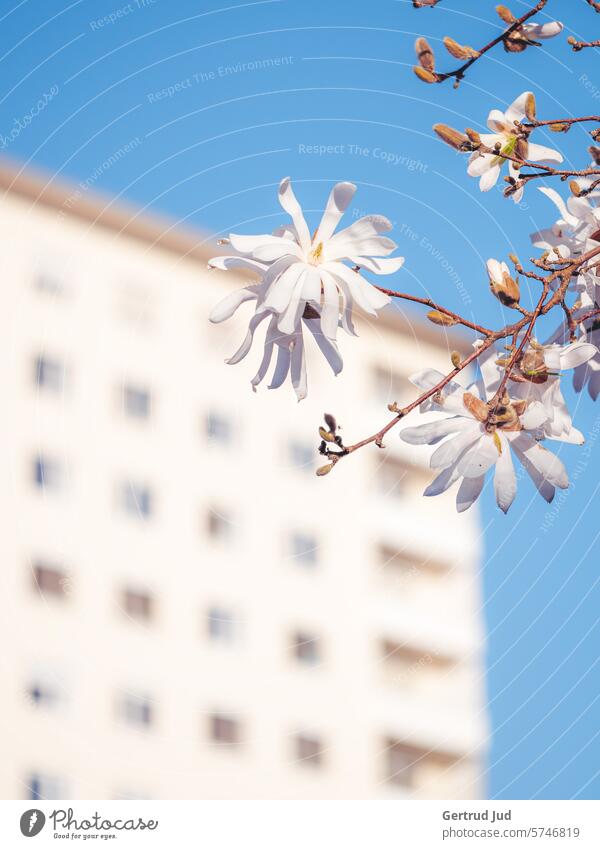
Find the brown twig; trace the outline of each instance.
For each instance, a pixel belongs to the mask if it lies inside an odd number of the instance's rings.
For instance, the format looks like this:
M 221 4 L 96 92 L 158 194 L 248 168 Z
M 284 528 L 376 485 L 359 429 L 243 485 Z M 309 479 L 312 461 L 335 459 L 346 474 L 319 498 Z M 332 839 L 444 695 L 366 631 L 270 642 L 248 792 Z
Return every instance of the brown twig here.
M 574 52 L 578 52 L 586 48 L 591 48 L 600 47 L 600 40 L 596 40 L 587 42 L 582 41 L 578 41 L 571 37 L 568 41 L 572 48 Z
M 453 320 L 456 324 L 460 324 L 473 330 L 487 337 L 492 331 L 485 327 L 472 322 L 456 313 L 436 303 L 432 300 L 428 298 L 424 298 L 375 285 L 377 289 L 388 296 L 409 301 L 427 306 L 446 315 Z
M 560 263 L 550 263 L 550 265 L 566 265 L 566 267 L 555 268 L 544 278 L 540 278 L 544 284 L 542 293 L 533 312 L 525 311 L 526 315 L 518 321 L 495 331 L 474 325 L 456 314 L 426 299 L 376 287 L 392 296 L 399 297 L 427 305 L 457 318 L 457 321 L 467 326 L 471 326 L 484 336 L 477 348 L 458 364 L 433 387 L 402 408 L 397 408 L 395 404 L 389 406 L 397 415 L 375 433 L 351 445 L 346 446 L 338 442 L 335 450 L 330 450 L 324 442 L 320 452 L 334 465 L 343 458 L 365 446 L 373 443 L 381 448 L 386 434 L 411 412 L 425 401 L 437 394 L 461 372 L 498 341 L 512 336 L 514 350 L 506 366 L 504 375 L 497 391 L 489 402 L 490 419 L 499 405 L 511 373 L 531 339 L 537 319 L 559 304 L 564 307 L 564 301 L 571 278 L 580 271 L 583 266 L 600 253 L 600 244 L 578 258 Z M 577 325 L 600 314 L 600 309 L 596 309 L 572 318 Z M 561 282 L 550 298 L 545 300 L 557 278 Z M 523 329 L 525 331 L 518 346 L 517 341 Z M 516 260 L 515 267 L 522 269 L 521 264 Z
M 599 0 L 586 0 L 586 1 L 592 8 L 593 9 L 598 13 L 600 13 L 600 2 L 597 1 Z
M 436 73 L 437 78 L 435 82 L 443 82 L 449 78 L 454 77 L 456 81 L 455 86 L 462 80 L 467 70 L 484 55 L 494 47 L 505 40 L 528 20 L 543 9 L 549 0 L 538 0 L 535 6 L 512 23 L 500 35 L 478 50 L 476 55 L 470 58 L 458 68 L 453 71 L 442 73 Z

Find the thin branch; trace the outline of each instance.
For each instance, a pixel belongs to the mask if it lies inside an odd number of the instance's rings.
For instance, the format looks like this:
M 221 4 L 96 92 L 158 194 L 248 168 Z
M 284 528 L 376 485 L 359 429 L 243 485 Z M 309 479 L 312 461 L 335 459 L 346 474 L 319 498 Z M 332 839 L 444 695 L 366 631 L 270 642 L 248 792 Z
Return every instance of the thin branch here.
M 500 43 L 505 41 L 508 37 L 522 26 L 525 22 L 543 9 L 549 0 L 538 0 L 535 6 L 515 21 L 497 37 L 477 51 L 477 55 L 469 59 L 462 65 L 453 71 L 442 73 L 436 73 L 437 78 L 435 82 L 442 82 L 449 78 L 454 77 L 457 85 L 462 80 L 467 70 L 484 55 L 494 47 Z
M 600 47 L 600 40 L 596 40 L 587 42 L 582 41 L 578 41 L 573 38 L 569 38 L 568 41 L 572 48 L 574 52 L 578 52 L 586 48 L 591 48 Z
M 421 304 L 446 315 L 455 322 L 476 331 L 482 335 L 487 336 L 494 332 L 487 328 L 472 322 L 464 318 L 458 314 L 436 303 L 428 298 L 424 298 L 401 292 L 385 288 L 375 284 L 374 288 L 389 296 Z
M 586 1 L 592 8 L 593 9 L 598 13 L 600 13 L 600 2 L 597 1 L 599 0 L 586 0 Z

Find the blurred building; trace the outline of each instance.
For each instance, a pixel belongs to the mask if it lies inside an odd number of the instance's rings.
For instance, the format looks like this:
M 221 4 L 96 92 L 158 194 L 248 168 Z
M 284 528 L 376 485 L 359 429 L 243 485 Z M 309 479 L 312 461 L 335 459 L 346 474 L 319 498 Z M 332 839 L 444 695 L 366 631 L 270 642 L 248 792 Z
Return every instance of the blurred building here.
M 476 512 L 457 517 L 452 496 L 424 500 L 420 494 L 430 478 L 425 453 L 402 444 L 393 430 L 383 451 L 371 446 L 339 464 L 327 478 L 316 479 L 318 429 L 324 409 L 336 415 L 349 442 L 375 431 L 388 419 L 387 402 L 414 397 L 406 376 L 425 364 L 448 369 L 448 347 L 440 329 L 416 327 L 396 308 L 376 322 L 362 324 L 359 339 L 342 339 L 346 369 L 337 379 L 309 360 L 309 398 L 298 405 L 291 389 L 249 391 L 261 350 L 233 369 L 222 363 L 243 337 L 245 316 L 215 328 L 206 321 L 210 307 L 241 280 L 205 267 L 215 249 L 199 235 L 73 186 L 5 164 L 0 171 L 3 305 L 0 314 L 4 399 L 0 430 L 3 449 L 1 563 L 1 796 L 8 798 L 317 798 L 475 797 L 484 793 L 482 757 L 486 734 L 478 557 L 480 529 Z

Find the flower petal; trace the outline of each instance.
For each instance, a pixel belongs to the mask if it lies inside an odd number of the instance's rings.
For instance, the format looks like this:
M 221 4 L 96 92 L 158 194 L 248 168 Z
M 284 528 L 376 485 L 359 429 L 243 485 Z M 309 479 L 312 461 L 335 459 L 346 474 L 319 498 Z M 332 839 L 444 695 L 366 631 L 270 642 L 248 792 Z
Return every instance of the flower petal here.
M 564 162 L 561 153 L 549 147 L 530 142 L 528 144 L 528 159 L 534 161 L 560 163 Z
M 598 354 L 598 349 L 594 344 L 583 342 L 575 342 L 564 347 L 560 354 L 560 365 L 561 369 L 568 369 L 575 368 L 585 363 Z
M 396 272 L 404 265 L 405 257 L 376 258 L 361 256 L 349 256 L 348 259 L 353 263 L 373 273 L 380 275 L 388 275 Z
M 489 468 L 497 462 L 499 456 L 499 452 L 496 444 L 492 436 L 486 433 L 480 436 L 478 442 L 469 449 L 461 460 L 458 465 L 458 472 L 466 478 L 475 478 L 486 473 Z
M 496 184 L 501 172 L 501 165 L 498 164 L 491 167 L 480 177 L 479 188 L 481 192 L 486 192 L 492 189 Z
M 343 361 L 338 349 L 336 343 L 331 340 L 326 338 L 322 331 L 317 319 L 308 319 L 303 322 L 314 337 L 319 348 L 327 360 L 335 375 L 339 374 L 343 368 Z
M 481 429 L 478 423 L 473 420 L 471 427 L 461 432 L 456 436 L 444 442 L 435 450 L 430 459 L 430 468 L 444 468 L 454 463 L 459 457 L 468 448 L 478 441 L 481 436 Z
M 552 485 L 561 488 L 567 488 L 569 484 L 567 472 L 562 462 L 558 457 L 535 441 L 528 435 L 522 432 L 510 442 L 517 455 L 521 454 L 531 465 L 537 471 L 538 475 Z
M 472 428 L 473 423 L 465 418 L 457 417 L 452 417 L 443 419 L 413 427 L 403 429 L 400 433 L 400 438 L 404 441 L 410 444 L 435 444 L 448 435 L 452 433 Z
M 465 477 L 461 483 L 456 498 L 456 504 L 457 512 L 461 513 L 470 508 L 480 495 L 485 481 L 485 474 L 478 477 Z
M 511 456 L 510 444 L 502 432 L 498 432 L 502 450 L 496 462 L 494 481 L 494 489 L 497 503 L 501 510 L 506 514 L 515 498 L 517 489 L 517 480 Z
M 264 319 L 268 317 L 269 313 L 265 312 L 257 313 L 251 318 L 246 336 L 240 348 L 228 359 L 225 362 L 230 365 L 238 364 L 249 352 L 252 344 L 254 332 L 258 326 Z
M 327 242 L 332 236 L 338 224 L 351 201 L 356 191 L 356 186 L 348 182 L 340 182 L 334 186 L 330 194 L 325 211 L 313 240 L 313 244 L 317 245 L 321 242 Z
M 209 321 L 213 323 L 219 323 L 231 317 L 242 303 L 258 298 L 254 287 L 247 287 L 235 291 L 229 294 L 214 306 L 209 316 Z
M 301 207 L 292 189 L 290 177 L 286 177 L 281 182 L 279 188 L 279 200 L 282 207 L 292 218 L 301 249 L 306 253 L 310 250 L 311 242 L 310 232 L 302 211 Z
M 534 95 L 529 91 L 525 91 L 515 99 L 505 112 L 504 115 L 507 124 L 513 127 L 515 121 L 521 122 L 526 116 L 526 104 L 528 99 Z

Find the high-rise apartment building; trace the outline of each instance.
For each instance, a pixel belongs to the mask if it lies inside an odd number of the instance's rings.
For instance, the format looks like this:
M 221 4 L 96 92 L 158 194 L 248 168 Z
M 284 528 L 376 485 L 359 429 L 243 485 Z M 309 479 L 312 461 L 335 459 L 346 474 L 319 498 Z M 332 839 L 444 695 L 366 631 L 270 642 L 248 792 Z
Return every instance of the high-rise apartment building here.
M 420 495 L 430 477 L 425 456 L 389 433 L 384 451 L 371 446 L 342 461 L 328 477 L 316 479 L 318 429 L 324 410 L 335 414 L 349 442 L 376 431 L 389 417 L 385 404 L 413 397 L 407 375 L 426 364 L 447 370 L 450 356 L 441 330 L 414 326 L 396 307 L 377 321 L 361 323 L 359 339 L 341 339 L 345 370 L 337 379 L 313 355 L 309 359 L 309 397 L 299 405 L 291 388 L 250 390 L 260 349 L 235 369 L 223 364 L 244 335 L 244 315 L 218 327 L 207 323 L 210 307 L 242 279 L 205 267 L 215 249 L 202 236 L 5 163 L 0 172 L 0 226 L 3 233 L 0 333 L 2 386 L 0 503 L 3 519 L 0 549 L 2 740 L 0 791 L 5 798 L 444 798 L 481 796 L 486 731 L 478 561 L 480 528 L 476 511 L 457 517 L 452 495 L 429 500 Z

